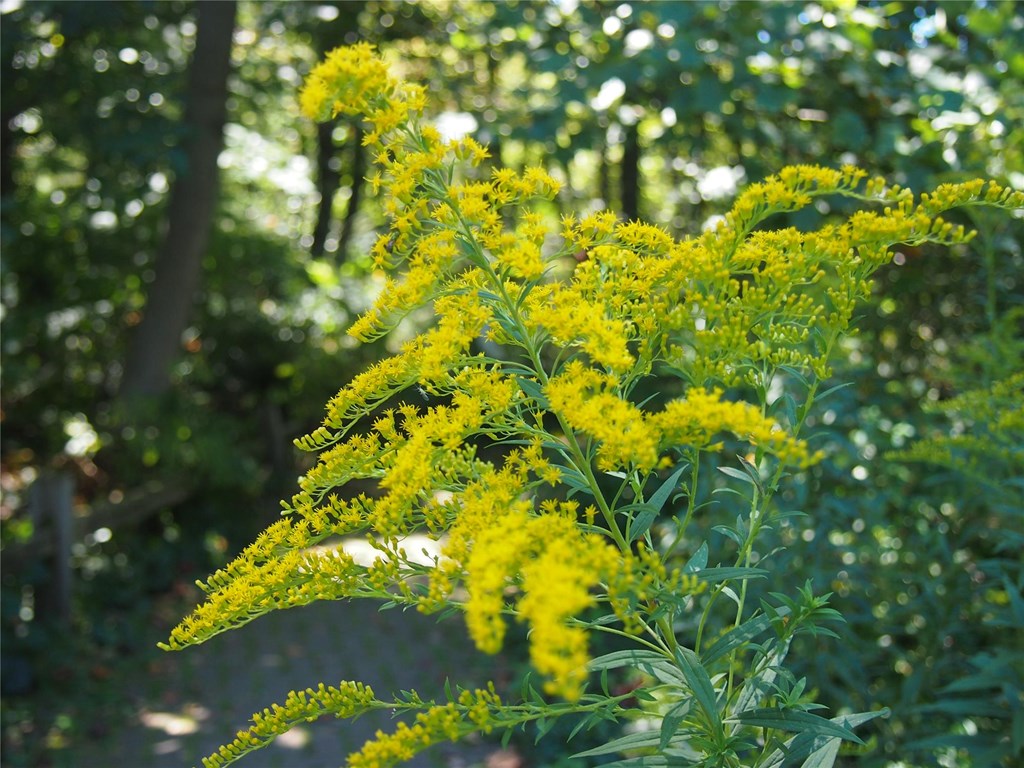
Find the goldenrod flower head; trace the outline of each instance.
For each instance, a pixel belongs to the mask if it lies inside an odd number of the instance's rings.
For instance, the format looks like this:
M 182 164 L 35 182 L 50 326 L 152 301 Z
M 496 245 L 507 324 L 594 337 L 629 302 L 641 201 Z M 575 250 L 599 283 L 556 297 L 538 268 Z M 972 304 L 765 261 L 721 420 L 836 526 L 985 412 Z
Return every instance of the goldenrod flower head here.
M 464 690 L 459 693 L 457 700 L 441 705 L 430 706 L 416 715 L 411 725 L 401 721 L 393 732 L 387 733 L 380 730 L 356 752 L 349 755 L 346 764 L 352 768 L 387 768 L 408 761 L 421 751 L 438 742 L 459 740 L 465 734 L 475 731 L 489 732 L 495 719 L 493 714 L 501 710 L 502 703 L 492 685 L 485 689 Z
M 466 565 L 466 584 L 469 594 L 466 609 L 467 628 L 478 648 L 491 654 L 500 650 L 505 632 L 504 613 L 521 589 L 522 595 L 517 602 L 518 619 L 530 623 L 530 655 L 535 668 L 548 677 L 544 688 L 570 700 L 578 698 L 587 675 L 588 645 L 586 630 L 569 625 L 569 620 L 579 615 L 595 601 L 591 589 L 613 572 L 619 557 L 607 541 L 596 535 L 581 535 L 575 520 L 575 504 L 559 507 L 553 504 L 539 517 L 520 507 L 505 514 L 498 512 L 487 527 L 476 534 Z
M 376 55 L 375 46 L 362 41 L 354 45 L 337 48 L 328 53 L 324 61 L 315 66 L 308 76 L 299 97 L 302 112 L 309 118 L 321 122 L 341 114 L 352 115 L 365 114 L 370 104 L 380 96 L 390 96 L 398 83 L 390 77 L 386 63 Z
M 685 446 L 703 450 L 712 449 L 712 440 L 719 433 L 727 431 L 775 455 L 784 463 L 806 466 L 814 460 L 805 443 L 790 436 L 772 419 L 765 417 L 759 408 L 749 403 L 724 401 L 721 390 L 706 390 L 701 387 L 689 390 L 685 399 L 670 401 L 661 412 L 647 416 L 647 421 L 658 434 L 659 443 L 664 448 Z
M 650 471 L 656 466 L 658 459 L 658 436 L 644 419 L 640 409 L 614 392 L 615 377 L 584 366 L 581 361 L 575 360 L 567 365 L 564 371 L 549 381 L 545 391 L 553 409 L 564 416 L 568 424 L 598 441 L 597 460 L 599 468 L 609 470 L 635 466 Z
M 204 768 L 220 768 L 233 762 L 240 757 L 268 744 L 300 723 L 309 722 L 323 715 L 330 714 L 340 718 L 356 716 L 370 710 L 375 699 L 373 690 L 359 682 L 343 681 L 336 687 L 328 687 L 321 683 L 316 689 L 289 693 L 283 705 L 276 704 L 252 716 L 253 725 L 245 731 L 239 731 L 232 742 L 219 748 L 217 752 L 201 760 Z

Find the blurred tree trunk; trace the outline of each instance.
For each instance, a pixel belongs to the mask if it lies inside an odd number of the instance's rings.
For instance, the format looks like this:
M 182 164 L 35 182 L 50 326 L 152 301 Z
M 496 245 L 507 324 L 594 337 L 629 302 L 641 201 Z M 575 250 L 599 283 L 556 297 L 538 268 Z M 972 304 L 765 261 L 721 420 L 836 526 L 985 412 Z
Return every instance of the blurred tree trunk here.
M 155 278 L 149 289 L 143 316 L 130 343 L 120 389 L 121 396 L 156 395 L 166 391 L 170 383 L 170 370 L 179 352 L 182 333 L 186 328 L 195 293 L 199 285 L 203 255 L 207 246 L 219 185 L 218 156 L 222 149 L 228 74 L 236 10 L 236 1 L 198 3 L 196 47 L 190 67 L 184 120 L 189 131 L 186 146 L 186 169 L 174 182 L 169 205 L 166 233 L 155 263 Z
M 16 116 L 32 105 L 32 100 L 28 97 L 29 87 L 25 80 L 25 69 L 14 68 L 10 51 L 18 46 L 21 30 L 17 25 L 11 24 L 4 27 L 0 33 L 3 53 L 0 65 L 0 93 L 4 94 L 0 108 L 0 200 L 7 202 L 15 193 L 14 168 L 16 162 L 15 151 L 18 143 L 13 126 L 13 121 Z
M 599 161 L 598 194 L 602 202 L 602 207 L 606 209 L 612 209 L 611 190 L 610 164 L 608 156 L 608 149 L 606 137 L 607 133 L 607 127 L 602 127 L 601 136 L 597 146 Z
M 351 133 L 350 166 L 351 181 L 350 194 L 344 219 L 343 219 L 338 242 L 338 261 L 345 261 L 348 245 L 354 230 L 355 218 L 360 208 L 364 181 L 367 171 L 367 154 L 366 149 L 363 145 L 363 131 L 358 125 L 354 125 Z
M 317 184 L 320 200 L 310 253 L 315 257 L 323 256 L 333 217 L 333 202 L 342 180 L 341 172 L 332 168 L 336 150 L 333 139 L 334 120 L 318 125 L 317 142 Z M 348 156 L 349 173 L 351 180 L 350 195 L 345 215 L 340 228 L 337 250 L 337 261 L 344 261 L 348 243 L 352 235 L 354 219 L 361 203 L 363 178 L 366 172 L 365 150 L 362 145 L 363 133 L 356 120 L 350 126 L 348 142 L 351 146 Z M 341 2 L 330 3 L 340 11 L 336 23 L 318 26 L 316 47 L 324 53 L 340 45 L 353 42 L 357 39 L 372 37 L 367 30 L 361 30 L 359 26 L 360 15 L 366 6 L 365 0 Z
M 639 125 L 637 121 L 625 127 L 625 139 L 621 170 L 621 202 L 623 216 L 628 220 L 635 220 L 639 218 L 639 183 L 640 179 L 639 168 L 640 160 L 639 137 Z
M 19 111 L 3 109 L 0 113 L 0 159 L 0 197 L 0 201 L 6 201 L 14 194 L 14 180 L 13 173 L 15 141 L 13 132 L 10 127 L 10 123 Z
M 491 125 L 487 126 L 487 122 L 484 118 L 488 110 L 484 109 L 480 113 L 479 124 L 481 128 L 487 128 L 492 167 L 503 168 L 502 155 L 503 148 L 501 135 L 497 127 L 500 122 L 500 118 L 496 118 Z M 488 52 L 487 57 L 488 85 L 490 96 L 489 103 L 496 106 L 499 102 L 500 88 L 497 71 L 499 60 L 496 56 Z
M 317 125 L 317 190 L 320 196 L 317 218 L 313 233 L 313 239 L 310 249 L 311 256 L 318 257 L 323 256 L 332 218 L 333 199 L 340 183 L 340 173 L 331 166 L 334 155 L 333 132 L 335 125 L 333 120 Z
M 310 249 L 311 255 L 315 257 L 323 256 L 333 216 L 333 200 L 340 186 L 341 173 L 331 168 L 335 150 L 332 137 L 334 123 L 325 123 L 318 126 L 317 186 L 320 197 L 317 220 Z M 345 260 L 347 247 L 353 233 L 354 221 L 360 207 L 364 180 L 367 171 L 366 150 L 362 145 L 363 131 L 356 122 L 350 125 L 349 136 L 348 164 L 350 176 L 350 193 L 345 215 L 341 223 L 337 247 L 337 258 L 339 262 Z

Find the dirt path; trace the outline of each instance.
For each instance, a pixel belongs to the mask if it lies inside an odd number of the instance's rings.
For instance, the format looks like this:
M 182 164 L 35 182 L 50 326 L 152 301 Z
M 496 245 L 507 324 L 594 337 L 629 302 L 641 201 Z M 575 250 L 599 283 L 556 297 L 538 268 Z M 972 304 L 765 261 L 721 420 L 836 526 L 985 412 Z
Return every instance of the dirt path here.
M 76 768 L 178 768 L 195 765 L 246 726 L 251 714 L 285 698 L 288 691 L 357 679 L 371 686 L 380 698 L 388 698 L 390 692 L 414 688 L 425 698 L 442 697 L 445 677 L 462 686 L 481 684 L 488 661 L 472 648 L 458 619 L 438 624 L 435 618 L 397 610 L 377 612 L 378 602 L 358 601 L 350 603 L 324 603 L 267 615 L 242 628 L 217 637 L 202 646 L 163 656 L 151 674 L 139 680 L 134 720 L 117 728 L 110 736 L 75 755 Z M 391 730 L 395 723 L 387 715 L 378 713 L 353 721 L 326 719 L 293 729 L 270 746 L 239 761 L 240 768 L 332 768 L 345 765 L 346 756 L 360 747 L 379 728 Z M 420 768 L 443 766 L 454 768 L 479 764 L 494 746 L 470 743 L 456 746 L 438 745 L 408 765 Z

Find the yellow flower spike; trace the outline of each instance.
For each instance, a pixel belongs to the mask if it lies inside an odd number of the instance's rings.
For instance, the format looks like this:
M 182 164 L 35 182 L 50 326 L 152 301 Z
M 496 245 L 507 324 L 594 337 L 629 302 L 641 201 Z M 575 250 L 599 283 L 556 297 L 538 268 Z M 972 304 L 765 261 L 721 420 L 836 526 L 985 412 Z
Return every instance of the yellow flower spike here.
M 712 439 L 719 432 L 728 431 L 774 454 L 784 463 L 805 467 L 815 460 L 804 442 L 790 437 L 774 420 L 764 417 L 758 407 L 747 403 L 723 401 L 719 390 L 708 391 L 701 388 L 694 388 L 689 391 L 685 400 L 673 400 L 660 412 L 646 416 L 648 423 L 659 434 L 659 442 L 663 447 L 686 446 L 704 450 L 712 448 Z
M 397 86 L 397 82 L 389 76 L 387 65 L 375 54 L 375 46 L 361 42 L 354 45 L 337 48 L 329 52 L 324 60 L 311 71 L 299 96 L 300 105 L 304 115 L 313 120 L 321 122 L 341 114 L 351 115 L 364 114 L 371 102 L 377 98 L 390 96 Z
M 283 706 L 276 704 L 252 716 L 253 725 L 247 730 L 238 732 L 234 741 L 202 760 L 203 768 L 219 768 L 240 757 L 272 742 L 275 738 L 301 723 L 313 720 L 325 714 L 332 714 L 337 717 L 352 717 L 370 710 L 375 700 L 372 689 L 357 682 L 344 681 L 336 687 L 327 687 L 321 684 L 315 689 L 289 693 Z
M 599 441 L 597 464 L 602 470 L 610 470 L 633 466 L 648 470 L 653 469 L 658 460 L 656 433 L 650 429 L 639 408 L 610 391 L 609 378 L 595 370 L 585 368 L 581 362 L 573 361 L 567 365 L 565 371 L 550 380 L 545 390 L 553 411 L 562 415 L 571 426 Z

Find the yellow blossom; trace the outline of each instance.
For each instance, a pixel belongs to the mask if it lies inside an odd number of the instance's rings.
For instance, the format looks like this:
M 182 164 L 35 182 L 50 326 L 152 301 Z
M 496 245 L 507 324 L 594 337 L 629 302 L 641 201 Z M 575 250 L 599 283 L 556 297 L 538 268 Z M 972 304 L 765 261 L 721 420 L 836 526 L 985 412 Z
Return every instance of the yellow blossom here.
M 598 440 L 597 465 L 606 470 L 635 466 L 649 470 L 654 469 L 658 459 L 657 434 L 650 429 L 639 408 L 612 392 L 613 378 L 587 368 L 580 361 L 571 361 L 563 372 L 551 379 L 545 389 L 552 410 L 563 417 L 574 428 Z
M 762 415 L 760 409 L 748 403 L 721 400 L 721 390 L 707 391 L 699 387 L 689 390 L 685 399 L 670 401 L 662 411 L 647 416 L 647 423 L 659 434 L 659 442 L 663 447 L 684 446 L 703 450 L 711 447 L 714 436 L 723 431 L 728 431 L 777 456 L 781 461 L 799 466 L 806 466 L 814 459 L 804 442 L 791 437 L 773 420 Z
M 360 114 L 365 111 L 372 100 L 379 96 L 386 96 L 393 92 L 397 84 L 389 75 L 387 65 L 376 56 L 374 46 L 364 42 L 337 48 L 328 53 L 325 59 L 310 72 L 299 98 L 303 113 L 312 120 L 323 121 L 340 113 L 350 115 Z

